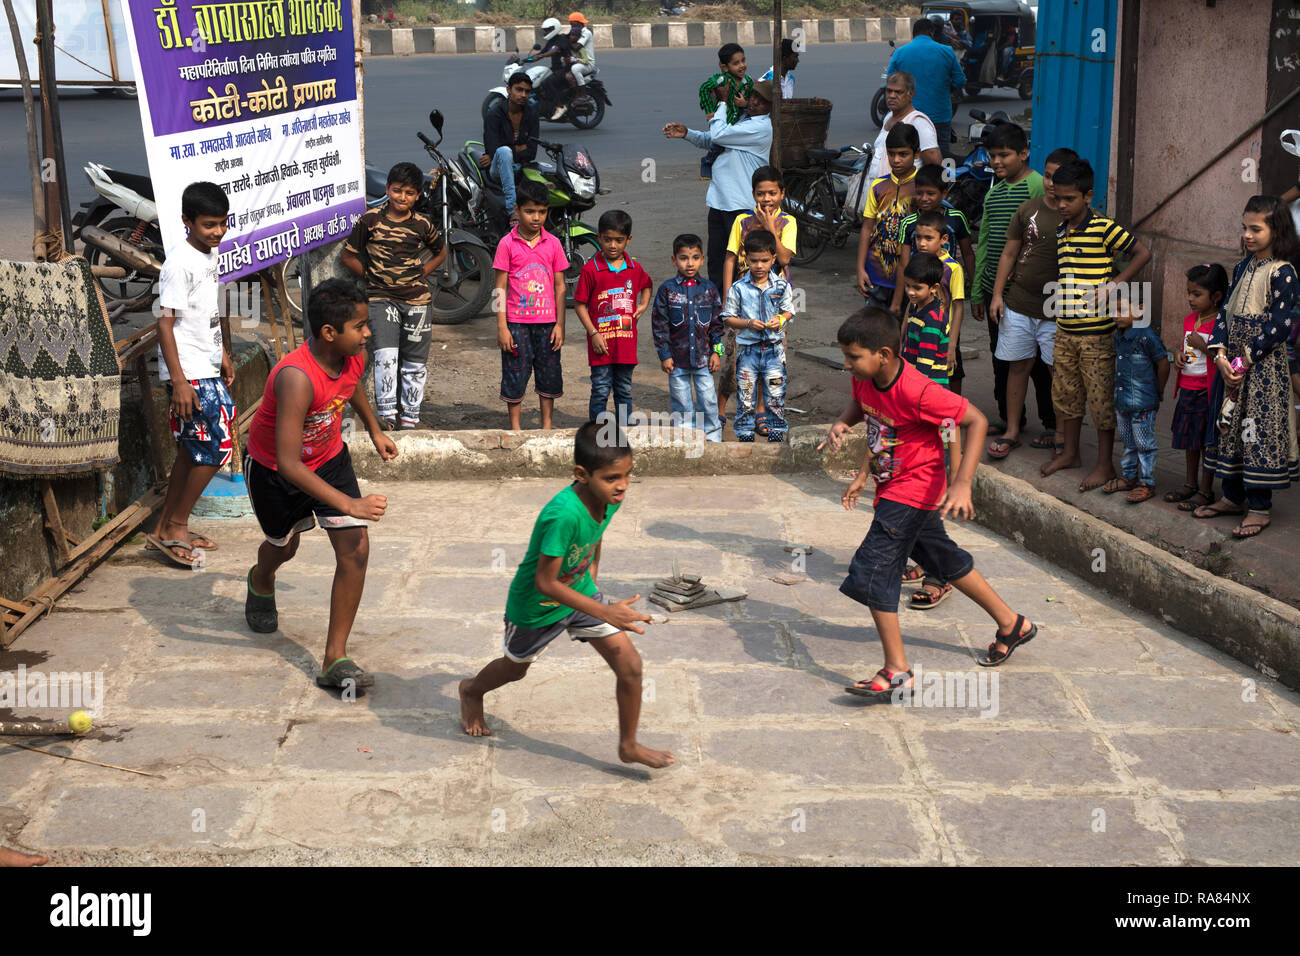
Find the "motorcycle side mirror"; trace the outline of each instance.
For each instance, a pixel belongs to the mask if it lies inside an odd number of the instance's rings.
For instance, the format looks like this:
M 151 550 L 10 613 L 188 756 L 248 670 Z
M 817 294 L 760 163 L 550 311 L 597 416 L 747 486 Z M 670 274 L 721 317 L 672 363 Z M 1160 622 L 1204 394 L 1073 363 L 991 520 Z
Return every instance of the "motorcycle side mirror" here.
M 429 113 L 429 120 L 431 125 L 440 136 L 443 132 L 444 118 L 440 110 L 434 109 Z

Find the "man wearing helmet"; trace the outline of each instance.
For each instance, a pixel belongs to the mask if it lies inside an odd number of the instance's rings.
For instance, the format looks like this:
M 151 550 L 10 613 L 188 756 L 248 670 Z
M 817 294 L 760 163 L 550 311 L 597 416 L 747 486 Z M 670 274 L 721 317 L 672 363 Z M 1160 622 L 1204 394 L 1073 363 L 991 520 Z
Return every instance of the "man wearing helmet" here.
M 563 32 L 563 27 L 558 19 L 552 17 L 545 19 L 541 25 L 543 34 L 540 53 L 536 57 L 551 56 L 551 74 L 542 83 L 538 90 L 539 100 L 545 109 L 553 110 L 549 117 L 552 121 L 561 119 L 567 111 L 566 101 L 568 97 L 568 70 L 575 57 L 573 33 Z

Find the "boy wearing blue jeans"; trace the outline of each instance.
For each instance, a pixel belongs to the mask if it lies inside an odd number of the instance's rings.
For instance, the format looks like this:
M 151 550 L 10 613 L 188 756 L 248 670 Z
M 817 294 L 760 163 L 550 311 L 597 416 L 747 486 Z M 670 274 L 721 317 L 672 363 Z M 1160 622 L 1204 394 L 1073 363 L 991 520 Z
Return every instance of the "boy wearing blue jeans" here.
M 759 229 L 750 233 L 743 244 L 749 270 L 729 288 L 722 317 L 728 327 L 737 329 L 737 415 L 734 428 L 738 442 L 754 442 L 757 396 L 760 390 L 767 409 L 768 442 L 783 442 L 788 426 L 785 417 L 785 396 L 787 381 L 783 327 L 793 316 L 793 299 L 790 282 L 771 273 L 776 262 L 776 238 L 769 230 Z
M 713 283 L 697 276 L 704 259 L 702 239 L 695 234 L 681 234 L 674 239 L 673 260 L 678 275 L 659 286 L 652 310 L 652 325 L 655 347 L 663 369 L 669 376 L 669 392 L 672 414 L 697 427 L 702 423 L 707 441 L 721 442 L 722 429 L 712 375 L 721 366 L 723 329 L 721 299 Z
M 965 399 L 929 379 L 900 357 L 901 328 L 896 314 L 868 305 L 847 319 L 836 334 L 853 382 L 853 399 L 821 446 L 837 450 L 858 422 L 865 422 L 868 447 L 864 464 L 841 498 L 845 509 L 854 509 L 869 475 L 877 480 L 874 516 L 869 532 L 854 556 L 839 591 L 869 607 L 884 650 L 885 664 L 874 677 L 860 680 L 845 689 L 853 694 L 881 701 L 911 693 L 913 672 L 908 665 L 897 615 L 902 573 L 909 555 L 929 571 L 938 574 L 981 606 L 997 623 L 995 639 L 978 663 L 982 666 L 998 666 L 1037 634 L 1037 626 L 1011 610 L 974 567 L 973 558 L 948 537 L 942 521 L 950 513 L 963 520 L 972 517 L 971 485 L 979 456 L 966 455 L 950 486 L 946 482 L 943 453 L 943 432 L 967 426 L 973 444 L 981 445 L 987 433 L 987 419 Z
M 1167 349 L 1158 334 L 1148 324 L 1140 328 L 1135 327 L 1134 310 L 1126 300 L 1120 297 L 1115 314 L 1116 331 L 1114 336 L 1116 356 L 1115 391 L 1114 405 L 1118 432 L 1124 448 L 1121 466 L 1122 477 L 1112 478 L 1103 487 L 1105 494 L 1127 491 L 1126 502 L 1136 504 L 1154 497 L 1157 446 L 1155 427 L 1158 410 L 1170 372 Z

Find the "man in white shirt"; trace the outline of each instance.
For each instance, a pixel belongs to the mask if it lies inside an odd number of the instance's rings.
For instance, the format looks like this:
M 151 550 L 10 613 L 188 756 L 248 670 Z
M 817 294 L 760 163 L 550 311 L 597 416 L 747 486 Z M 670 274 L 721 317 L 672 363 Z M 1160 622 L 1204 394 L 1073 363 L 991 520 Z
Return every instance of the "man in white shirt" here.
M 781 95 L 783 100 L 793 99 L 794 95 L 794 80 L 793 71 L 797 68 L 800 54 L 794 49 L 792 40 L 786 38 L 781 40 Z M 774 73 L 774 69 L 770 68 L 760 79 L 772 81 Z
M 752 174 L 760 167 L 769 164 L 772 141 L 772 129 L 770 115 L 773 92 L 771 80 L 759 80 L 754 83 L 746 110 L 735 124 L 726 124 L 726 103 L 720 105 L 711 119 L 708 132 L 691 130 L 681 123 L 667 123 L 662 130 L 667 138 L 684 138 L 705 152 L 715 145 L 723 147 L 723 151 L 714 162 L 706 200 L 708 208 L 708 278 L 721 288 L 727 241 L 735 217 L 753 208 Z
M 890 111 L 886 116 L 874 146 L 870 177 L 874 179 L 891 175 L 885 145 L 885 138 L 896 123 L 906 123 L 916 128 L 920 139 L 920 153 L 916 163 L 917 167 L 928 164 L 942 164 L 942 155 L 939 147 L 935 124 L 923 113 L 913 108 L 915 81 L 911 74 L 900 71 L 889 75 L 886 81 L 885 94 L 886 104 Z

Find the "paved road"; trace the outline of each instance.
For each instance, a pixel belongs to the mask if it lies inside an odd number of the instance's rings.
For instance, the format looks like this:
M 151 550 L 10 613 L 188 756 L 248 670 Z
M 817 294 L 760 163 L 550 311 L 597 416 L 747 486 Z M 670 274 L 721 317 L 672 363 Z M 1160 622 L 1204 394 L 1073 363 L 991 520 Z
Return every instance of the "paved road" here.
M 613 679 L 590 648 L 557 640 L 523 681 L 489 696 L 490 739 L 460 733 L 455 686 L 498 652 L 504 594 L 538 508 L 563 485 L 555 481 L 377 483 L 369 489 L 390 494 L 390 511 L 373 532 L 367 589 L 349 650 L 378 680 L 373 693 L 347 704 L 313 686 L 334 561 L 324 536 L 312 533 L 279 579 L 282 631 L 258 637 L 242 621 L 243 575 L 260 539 L 250 519 L 203 524 L 222 544 L 201 574 L 166 566 L 127 544 L 0 659 L 0 669 L 103 672 L 105 713 L 98 731 L 54 745 L 64 753 L 162 775 L 148 778 L 0 746 L 0 843 L 41 849 L 63 863 L 352 863 L 463 862 L 846 863 L 1129 865 L 1300 864 L 1300 697 L 1156 619 L 1126 608 L 985 529 L 948 524 L 998 591 L 1042 629 L 974 700 L 948 697 L 947 681 L 992 680 L 973 660 L 991 639 L 988 618 L 960 594 L 930 612 L 902 611 L 910 662 L 945 677 L 943 696 L 932 688 L 920 708 L 866 705 L 840 688 L 880 666 L 880 647 L 865 610 L 837 592 L 844 568 L 870 521 L 869 509 L 848 516 L 837 503 L 842 484 L 819 475 L 639 479 L 607 532 L 599 580 L 611 596 L 643 594 L 678 559 L 713 585 L 747 587 L 748 601 L 675 616 L 635 639 L 646 663 L 642 740 L 677 753 L 677 766 L 654 774 L 617 763 Z M 804 582 L 785 587 L 770 578 L 792 568 L 784 543 L 813 542 Z
M 482 137 L 480 106 L 489 88 L 499 83 L 505 58 L 498 55 L 379 57 L 366 60 L 365 110 L 368 162 L 385 168 L 404 159 L 423 163 L 425 156 L 414 135 L 417 129 L 428 131 L 427 114 L 435 106 L 444 111 L 447 142 L 457 144 Z M 589 143 L 600 168 L 638 170 L 642 158 L 676 154 L 657 131 L 670 119 L 702 125 L 695 89 L 711 67 L 709 50 L 600 51 L 598 62 L 615 104 L 599 129 L 581 133 L 568 124 L 543 124 L 543 136 Z M 68 93 L 60 99 L 73 208 L 93 195 L 80 168 L 91 159 L 129 171 L 147 171 L 138 108 L 135 102 L 88 93 Z M 891 51 L 886 43 L 812 46 L 798 69 L 798 93 L 826 97 L 836 103 L 828 142 L 838 146 L 875 138 L 868 115 L 869 103 Z M 0 127 L 11 134 L 0 138 L 0 256 L 22 258 L 30 255 L 31 207 L 21 96 L 16 92 L 0 92 Z M 995 105 L 1017 112 L 1025 105 L 1009 91 Z M 971 104 L 989 108 L 995 101 L 982 99 Z M 767 69 L 754 60 L 755 70 Z

